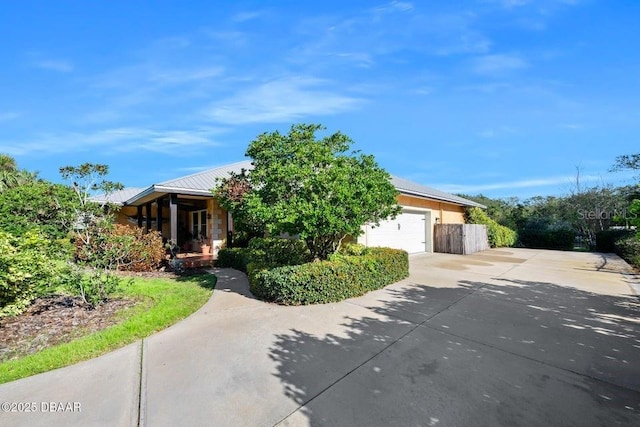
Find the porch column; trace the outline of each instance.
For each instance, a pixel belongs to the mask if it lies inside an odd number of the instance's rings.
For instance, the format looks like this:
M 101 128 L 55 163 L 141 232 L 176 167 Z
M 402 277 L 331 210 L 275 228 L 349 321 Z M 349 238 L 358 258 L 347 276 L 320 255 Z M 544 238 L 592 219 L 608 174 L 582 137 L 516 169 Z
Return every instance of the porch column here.
M 138 207 L 137 205 L 137 224 L 140 229 L 143 225 L 142 206 L 143 205 L 139 205 Z
M 156 229 L 161 233 L 162 233 L 163 211 L 163 198 L 160 198 L 156 200 L 157 215 L 157 225 Z
M 177 194 L 170 194 L 169 204 L 170 218 L 170 239 L 177 244 L 178 240 L 178 223 L 177 200 Z
M 230 211 L 227 211 L 227 247 L 232 248 L 233 246 L 233 230 L 234 232 L 233 225 L 233 220 L 232 215 Z
M 151 212 L 152 204 L 153 203 L 149 202 L 145 205 L 146 215 L 146 231 L 149 231 L 151 228 L 151 218 L 152 214 Z

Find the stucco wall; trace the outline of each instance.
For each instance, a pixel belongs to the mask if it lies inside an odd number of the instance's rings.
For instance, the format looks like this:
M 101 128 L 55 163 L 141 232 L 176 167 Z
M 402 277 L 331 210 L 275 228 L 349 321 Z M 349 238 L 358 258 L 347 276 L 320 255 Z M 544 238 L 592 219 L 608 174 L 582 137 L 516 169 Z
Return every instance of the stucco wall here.
M 423 199 L 418 197 L 411 196 L 400 194 L 397 199 L 400 205 L 410 207 L 416 207 L 426 209 L 430 209 L 433 211 L 432 220 L 435 224 L 435 217 L 437 216 L 443 224 L 449 224 L 464 223 L 464 207 L 444 202 Z

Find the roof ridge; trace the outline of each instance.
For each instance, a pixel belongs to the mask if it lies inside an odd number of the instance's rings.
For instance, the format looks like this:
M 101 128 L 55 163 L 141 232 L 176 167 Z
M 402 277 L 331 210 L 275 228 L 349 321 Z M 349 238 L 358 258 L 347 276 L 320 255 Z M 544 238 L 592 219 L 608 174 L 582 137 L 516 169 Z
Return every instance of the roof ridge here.
M 244 160 L 238 161 L 233 163 L 223 164 L 197 172 L 188 175 L 182 176 L 167 180 L 161 182 L 153 185 L 164 185 L 167 183 L 173 182 L 198 176 L 204 174 L 209 173 L 214 170 L 224 168 L 229 168 L 236 165 L 244 163 L 251 162 L 251 160 Z
M 392 179 L 396 181 L 395 185 L 396 189 L 403 190 L 417 195 L 421 195 L 438 199 L 438 198 L 445 201 L 486 208 L 486 206 L 469 199 L 423 184 L 401 177 L 395 175 L 391 175 Z M 402 185 L 403 182 L 407 184 L 405 189 Z M 410 188 L 412 187 L 419 187 L 417 188 Z

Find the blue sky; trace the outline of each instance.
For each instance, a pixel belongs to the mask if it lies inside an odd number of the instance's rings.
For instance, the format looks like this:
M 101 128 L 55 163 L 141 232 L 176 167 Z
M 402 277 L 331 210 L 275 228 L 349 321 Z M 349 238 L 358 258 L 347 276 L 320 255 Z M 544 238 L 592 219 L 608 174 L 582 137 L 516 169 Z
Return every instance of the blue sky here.
M 0 49 L 0 151 L 13 155 L 21 167 L 39 171 L 42 177 L 59 181 L 58 167 L 86 162 L 105 163 L 111 167 L 111 178 L 130 186 L 144 186 L 244 158 L 245 147 L 259 133 L 276 130 L 285 131 L 294 123 L 321 123 L 331 131 L 341 130 L 355 140 L 355 148 L 371 154 L 391 173 L 447 191 L 503 197 L 560 194 L 567 191 L 579 165 L 584 183 L 630 184 L 630 175 L 607 173 L 616 155 L 640 152 L 640 1 L 632 0 L 614 2 L 581 0 L 373 1 L 272 2 L 164 1 L 22 1 L 2 3 Z

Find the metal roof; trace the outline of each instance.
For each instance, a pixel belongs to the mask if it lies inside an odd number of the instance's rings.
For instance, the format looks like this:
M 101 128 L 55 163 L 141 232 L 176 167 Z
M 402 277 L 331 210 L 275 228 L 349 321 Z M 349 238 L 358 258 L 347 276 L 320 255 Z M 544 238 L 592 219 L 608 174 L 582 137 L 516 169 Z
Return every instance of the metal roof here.
M 242 169 L 249 170 L 254 167 L 249 159 L 231 164 L 221 166 L 190 175 L 162 182 L 151 186 L 134 194 L 131 194 L 129 199 L 125 199 L 126 204 L 141 204 L 158 196 L 170 193 L 178 193 L 194 195 L 210 196 L 218 178 L 227 178 L 230 172 L 240 173 Z M 391 176 L 391 182 L 400 193 L 466 206 L 475 206 L 485 208 L 485 206 L 470 200 L 441 191 L 395 176 Z
M 217 167 L 190 175 L 162 182 L 151 186 L 130 197 L 125 203 L 128 205 L 140 205 L 153 200 L 158 197 L 171 193 L 176 193 L 200 196 L 212 196 L 211 191 L 216 185 L 217 178 L 224 178 L 228 177 L 230 172 L 240 173 L 242 169 L 250 169 L 253 167 L 250 160 L 246 160 Z
M 247 160 L 239 162 L 225 165 L 183 177 L 170 180 L 157 184 L 158 187 L 169 188 L 183 188 L 193 190 L 200 190 L 205 191 L 210 194 L 210 190 L 216 186 L 216 179 L 229 177 L 230 172 L 240 173 L 242 169 L 248 170 L 253 168 L 250 160 Z
M 91 197 L 90 200 L 94 202 L 101 203 L 111 203 L 121 205 L 132 197 L 140 193 L 144 188 L 129 187 L 122 190 L 117 191 L 107 194 L 99 194 Z
M 391 181 L 397 190 L 403 194 L 414 195 L 452 203 L 465 206 L 473 206 L 482 208 L 486 208 L 486 206 L 470 200 L 448 193 L 420 184 L 392 175 Z

